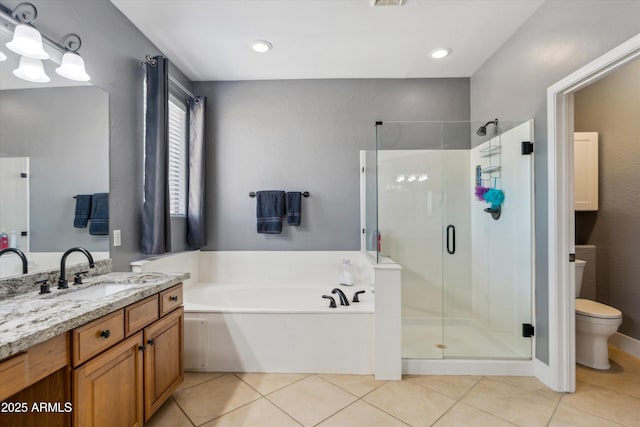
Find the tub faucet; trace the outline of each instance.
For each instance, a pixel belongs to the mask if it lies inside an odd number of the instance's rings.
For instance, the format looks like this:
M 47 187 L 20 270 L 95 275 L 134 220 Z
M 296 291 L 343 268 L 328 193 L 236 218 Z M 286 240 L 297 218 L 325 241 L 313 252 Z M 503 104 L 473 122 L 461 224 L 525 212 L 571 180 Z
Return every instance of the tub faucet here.
M 74 252 L 81 252 L 86 256 L 89 261 L 89 268 L 94 268 L 95 267 L 93 258 L 89 251 L 81 247 L 75 247 L 66 251 L 63 255 L 61 259 L 60 270 L 60 277 L 58 281 L 58 289 L 68 289 L 68 282 L 66 278 L 66 273 L 65 269 L 66 259 L 68 255 Z
M 22 264 L 22 274 L 27 274 L 28 272 L 28 266 L 27 259 L 24 253 L 20 249 L 16 248 L 7 248 L 0 250 L 0 256 L 1 256 L 6 253 L 11 252 L 15 253 L 16 254 L 21 258 Z
M 345 306 L 349 306 L 350 305 L 348 299 L 342 290 L 338 288 L 334 288 L 332 291 L 332 294 L 338 294 L 340 300 L 340 304 Z

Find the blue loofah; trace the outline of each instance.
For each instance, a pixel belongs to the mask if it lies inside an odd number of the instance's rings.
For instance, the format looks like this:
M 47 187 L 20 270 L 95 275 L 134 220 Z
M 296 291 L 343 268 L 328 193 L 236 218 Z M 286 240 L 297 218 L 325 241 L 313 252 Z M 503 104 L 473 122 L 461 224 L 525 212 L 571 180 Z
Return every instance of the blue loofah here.
M 503 203 L 504 199 L 504 191 L 497 189 L 489 189 L 483 196 L 484 200 L 489 203 L 491 203 L 491 207 L 495 209 L 499 207 Z

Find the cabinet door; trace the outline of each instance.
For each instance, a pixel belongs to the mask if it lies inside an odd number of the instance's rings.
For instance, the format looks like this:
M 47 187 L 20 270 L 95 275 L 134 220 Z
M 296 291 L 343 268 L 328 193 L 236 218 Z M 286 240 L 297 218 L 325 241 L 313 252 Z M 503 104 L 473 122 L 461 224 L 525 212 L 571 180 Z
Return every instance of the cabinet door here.
M 149 420 L 154 413 L 182 382 L 184 378 L 183 361 L 183 337 L 184 325 L 183 306 L 174 311 L 156 322 L 144 330 L 144 341 L 146 346 L 145 355 L 145 421 Z
M 143 334 L 140 332 L 101 354 L 73 371 L 73 412 L 74 426 L 80 427 L 130 427 L 143 425 L 143 358 L 142 345 Z
M 574 209 L 577 211 L 598 211 L 598 132 L 574 132 Z

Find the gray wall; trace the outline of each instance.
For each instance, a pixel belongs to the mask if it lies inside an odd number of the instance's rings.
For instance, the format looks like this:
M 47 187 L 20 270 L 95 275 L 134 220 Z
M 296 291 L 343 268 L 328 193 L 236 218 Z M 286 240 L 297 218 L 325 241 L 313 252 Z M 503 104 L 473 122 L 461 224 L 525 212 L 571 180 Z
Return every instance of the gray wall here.
M 536 12 L 471 78 L 471 120 L 490 120 L 496 117 L 502 120 L 520 120 L 533 117 L 535 121 L 536 261 L 536 359 L 549 363 L 548 322 L 547 207 L 547 148 L 546 91 L 547 87 L 636 34 L 640 31 L 640 1 L 586 1 L 557 0 L 545 2 Z
M 89 235 L 89 228 L 74 228 L 73 223 L 75 208 L 74 195 L 109 192 L 109 136 L 108 93 L 94 87 L 68 87 L 64 88 L 47 88 L 1 91 L 0 103 L 1 150 L 16 156 L 30 156 L 30 250 L 34 252 L 61 252 L 73 246 L 81 246 L 92 251 L 109 251 L 109 237 Z
M 144 257 L 140 253 L 140 224 L 142 197 L 142 84 L 139 64 L 146 54 L 156 55 L 162 53 L 107 0 L 30 0 L 39 9 L 37 28 L 55 40 L 70 32 L 78 33 L 82 39 L 81 51 L 93 83 L 109 92 L 110 130 L 110 228 L 122 230 L 122 246 L 117 248 L 111 247 L 114 270 L 130 271 L 129 262 Z M 191 85 L 174 67 L 171 71 L 190 89 Z M 4 5 L 12 9 L 22 0 L 2 0 Z M 180 244 L 174 244 L 174 252 L 181 249 Z
M 208 250 L 359 250 L 360 229 L 359 188 L 359 150 L 375 148 L 375 120 L 469 120 L 469 79 L 365 79 L 360 80 L 304 80 L 195 83 L 197 94 L 208 96 L 207 131 L 207 216 Z M 311 197 L 303 200 L 302 225 L 298 227 L 284 227 L 282 235 L 260 235 L 256 233 L 255 200 L 248 197 L 248 192 L 269 189 L 310 191 Z
M 640 59 L 612 74 L 575 94 L 575 130 L 580 132 L 595 131 L 599 133 L 599 209 L 585 221 L 581 212 L 576 212 L 576 229 L 587 229 L 580 234 L 589 236 L 586 243 L 597 246 L 596 269 L 596 300 L 620 309 L 625 317 L 619 332 L 640 340 L 640 253 L 639 249 L 640 236 Z M 595 222 L 591 222 L 592 217 L 596 218 Z

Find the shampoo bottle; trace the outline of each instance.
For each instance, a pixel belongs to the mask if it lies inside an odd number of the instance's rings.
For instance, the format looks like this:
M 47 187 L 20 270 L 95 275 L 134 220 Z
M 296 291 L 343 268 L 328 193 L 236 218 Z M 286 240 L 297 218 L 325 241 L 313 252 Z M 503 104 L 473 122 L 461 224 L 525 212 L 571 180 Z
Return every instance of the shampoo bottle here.
M 2 229 L 2 231 L 0 231 L 0 250 L 5 249 L 9 247 L 9 237 L 6 232 Z
M 17 235 L 15 231 L 11 231 L 9 234 L 8 247 L 12 248 L 16 248 L 18 247 L 17 242 Z
M 350 286 L 354 286 L 354 271 L 353 267 L 348 259 L 343 259 L 339 269 L 339 281 L 340 285 Z

